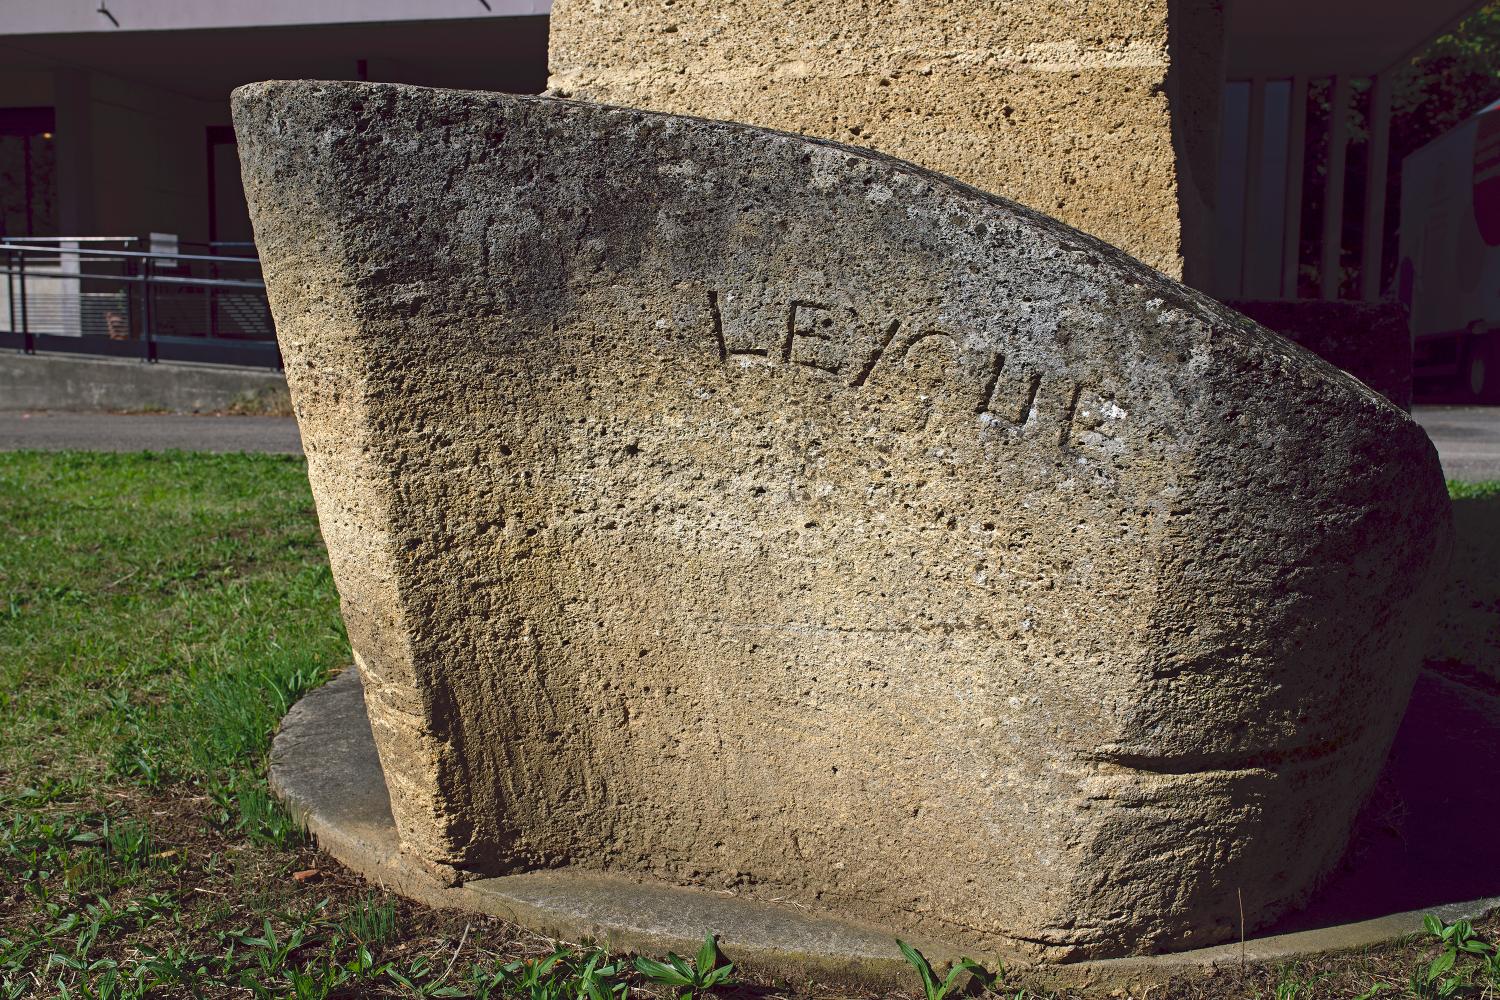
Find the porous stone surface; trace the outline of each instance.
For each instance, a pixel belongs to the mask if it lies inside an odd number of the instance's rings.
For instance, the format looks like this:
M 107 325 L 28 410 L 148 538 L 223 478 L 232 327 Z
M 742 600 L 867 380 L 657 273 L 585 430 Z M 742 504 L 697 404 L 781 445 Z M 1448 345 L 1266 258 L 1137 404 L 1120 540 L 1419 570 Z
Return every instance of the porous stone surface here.
M 611 0 L 554 0 L 549 23 L 549 85 L 557 96 L 740 122 L 812 135 L 895 155 L 1035 208 L 1123 248 L 1148 264 L 1200 287 L 1211 272 L 1219 99 L 1222 88 L 1223 6 L 1219 0 L 944 0 L 940 3 L 747 0 L 678 0 L 669 4 Z
M 1337 859 L 1407 701 L 1451 527 L 1435 450 L 1408 416 L 1339 370 L 1106 245 L 1028 210 L 905 163 L 794 135 L 564 101 L 365 84 L 302 83 L 242 87 L 233 101 L 245 182 L 316 501 L 404 851 L 454 879 L 567 866 L 787 901 L 979 948 L 1055 960 L 1210 944 L 1239 934 L 1239 896 L 1252 930 L 1301 900 Z

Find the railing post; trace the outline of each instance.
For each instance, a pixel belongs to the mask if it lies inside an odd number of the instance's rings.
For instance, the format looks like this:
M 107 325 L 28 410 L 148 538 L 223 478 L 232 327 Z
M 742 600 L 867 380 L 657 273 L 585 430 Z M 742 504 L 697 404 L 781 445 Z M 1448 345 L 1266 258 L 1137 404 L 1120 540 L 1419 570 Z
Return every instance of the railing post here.
M 1297 75 L 1292 80 L 1290 100 L 1289 135 L 1284 210 L 1281 291 L 1282 299 L 1297 299 L 1299 292 L 1301 241 L 1301 225 L 1303 202 L 1303 177 L 1305 164 L 1308 81 L 1307 76 Z
M 6 247 L 6 273 L 8 316 L 7 332 L 16 332 L 16 301 L 15 284 L 13 271 L 15 266 L 13 260 L 14 252 Z
M 144 332 L 137 303 L 137 284 L 134 280 L 137 268 L 136 258 L 124 257 L 122 260 L 123 282 L 126 293 L 127 333 L 131 340 L 139 339 L 144 341 Z
M 19 281 L 21 324 L 23 339 L 23 351 L 28 354 L 35 354 L 35 342 L 34 337 L 29 328 L 29 318 L 25 267 L 26 263 L 26 250 L 19 253 L 18 273 Z
M 213 338 L 219 337 L 219 311 L 218 306 L 220 294 L 218 288 L 210 286 L 205 289 L 205 296 L 208 306 L 208 337 Z M 211 263 L 208 269 L 211 279 L 218 280 L 223 277 L 219 263 Z M 217 253 L 216 249 L 210 243 L 210 254 Z
M 1367 160 L 1360 286 L 1361 299 L 1372 302 L 1380 299 L 1381 287 L 1391 112 L 1391 75 L 1385 72 L 1372 78 L 1369 118 L 1370 125 Z
M 1262 228 L 1263 203 L 1263 152 L 1265 144 L 1265 109 L 1267 97 L 1267 79 L 1261 75 L 1250 80 L 1245 176 L 1245 194 L 1242 213 L 1240 293 L 1248 298 L 1262 298 L 1262 291 L 1257 285 L 1255 269 L 1261 248 L 1258 237 Z
M 157 362 L 157 352 L 154 337 L 154 322 L 152 300 L 151 268 L 152 257 L 146 257 L 142 259 L 141 276 L 141 284 L 143 295 L 143 320 L 146 356 L 145 360 L 150 363 Z

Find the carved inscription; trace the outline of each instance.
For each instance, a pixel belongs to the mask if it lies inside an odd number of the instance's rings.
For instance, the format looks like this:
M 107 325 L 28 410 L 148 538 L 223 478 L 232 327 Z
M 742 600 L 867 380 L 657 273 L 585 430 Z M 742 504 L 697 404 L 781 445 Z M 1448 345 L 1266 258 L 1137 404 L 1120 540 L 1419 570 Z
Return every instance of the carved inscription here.
M 832 311 L 833 307 L 819 303 L 793 300 L 787 310 L 785 338 L 782 347 L 782 361 L 792 363 L 794 347 L 799 337 L 827 344 L 833 342 L 834 338 L 828 331 L 833 324 L 832 318 L 824 314 Z M 842 363 L 827 364 L 815 358 L 799 357 L 796 363 L 836 375 L 841 372 Z
M 945 349 L 972 361 L 974 352 L 950 331 L 927 326 L 910 327 L 898 317 L 878 326 L 873 337 L 852 332 L 860 324 L 851 310 L 809 299 L 793 299 L 786 303 L 779 329 L 747 329 L 744 322 L 727 334 L 719 292 L 710 290 L 707 295 L 714 349 L 721 364 L 739 356 L 811 369 L 843 380 L 851 388 L 862 389 L 882 371 L 911 365 L 924 348 Z M 972 394 L 972 412 L 984 422 L 1000 422 L 1017 428 L 1039 423 L 1055 425 L 1058 445 L 1067 443 L 1083 386 L 1075 381 L 1048 377 L 1025 366 L 1009 366 L 1003 352 L 985 350 L 979 366 L 961 366 L 973 378 L 966 390 Z M 859 349 L 861 342 L 869 345 L 862 354 Z
M 869 355 L 856 378 L 851 384 L 855 388 L 862 387 L 866 382 L 886 350 L 894 339 L 902 323 L 897 319 L 890 322 L 873 350 Z
M 730 356 L 739 355 L 747 355 L 764 357 L 768 356 L 768 351 L 764 349 L 744 348 L 731 348 L 727 346 L 724 330 L 724 326 L 720 309 L 718 293 L 714 291 L 708 291 L 708 298 L 710 313 L 720 361 L 724 363 Z

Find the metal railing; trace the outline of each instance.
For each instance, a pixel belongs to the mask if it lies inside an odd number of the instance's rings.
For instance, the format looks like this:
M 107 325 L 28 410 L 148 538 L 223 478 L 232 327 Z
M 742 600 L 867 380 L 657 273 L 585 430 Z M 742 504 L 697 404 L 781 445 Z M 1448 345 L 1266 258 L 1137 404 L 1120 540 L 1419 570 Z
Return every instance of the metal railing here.
M 27 237 L 0 240 L 0 346 L 29 353 L 53 352 L 135 358 L 145 362 L 182 361 L 278 368 L 282 366 L 257 257 L 242 255 L 248 244 L 190 244 L 208 251 L 142 250 L 140 237 Z

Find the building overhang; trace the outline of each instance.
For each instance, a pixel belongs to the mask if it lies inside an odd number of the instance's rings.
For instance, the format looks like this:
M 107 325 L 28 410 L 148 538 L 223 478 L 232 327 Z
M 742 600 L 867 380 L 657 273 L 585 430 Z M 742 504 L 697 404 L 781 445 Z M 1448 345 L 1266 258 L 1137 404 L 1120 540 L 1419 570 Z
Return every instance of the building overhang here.
M 8 70 L 86 70 L 157 87 L 169 93 L 222 105 L 222 119 L 227 123 L 227 96 L 235 86 L 266 79 L 354 79 L 363 63 L 371 79 L 466 89 L 540 91 L 546 84 L 547 17 L 536 15 L 396 21 L 329 23 L 168 30 L 9 35 L 0 40 L 0 61 Z
M 1284 78 L 1296 76 L 1375 75 L 1391 68 L 1483 4 L 1483 0 L 1228 0 L 1226 12 L 1226 75 L 1227 79 Z
M 213 3 L 142 3 L 137 0 L 103 0 L 97 8 L 81 3 L 12 4 L 5 12 L 4 23 L 6 35 L 30 35 L 199 30 L 386 22 L 438 21 L 471 18 L 547 15 L 552 0 L 424 0 L 420 4 L 405 0 L 217 0 Z

